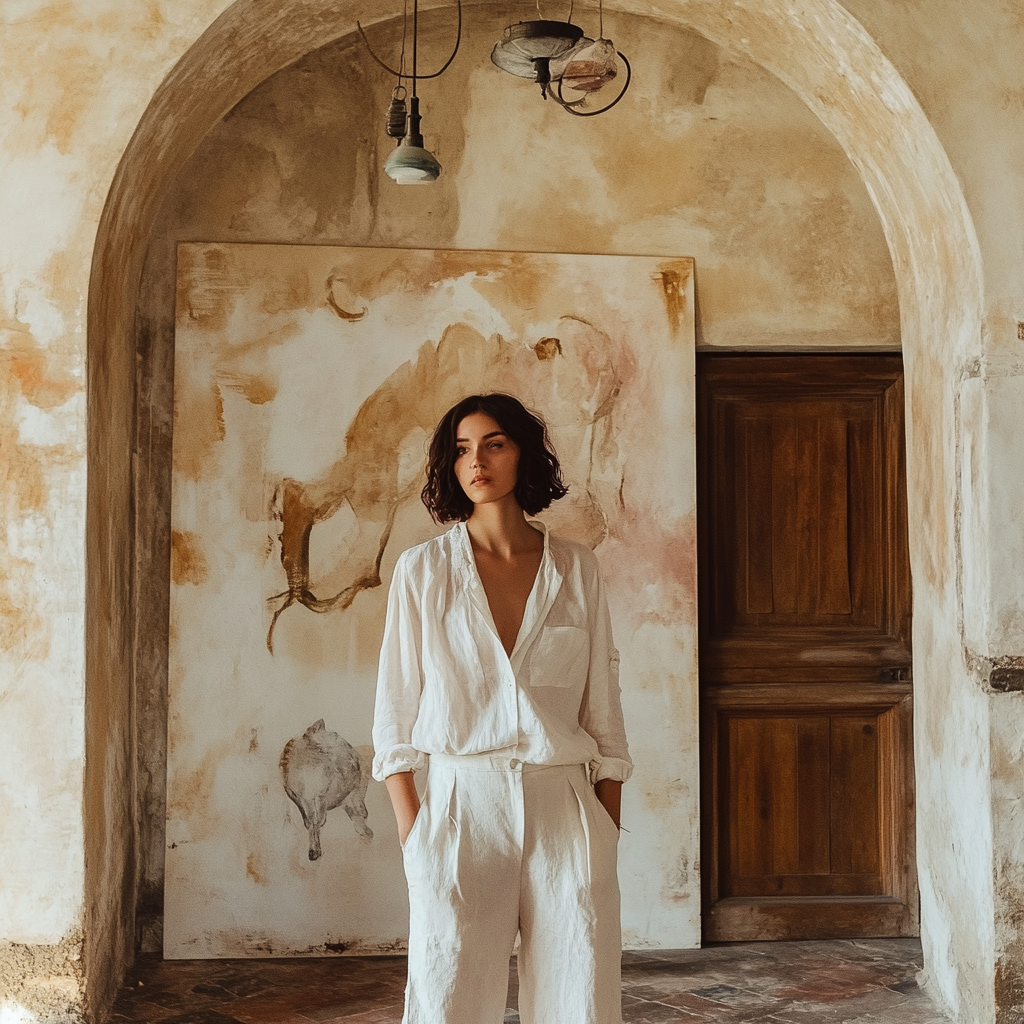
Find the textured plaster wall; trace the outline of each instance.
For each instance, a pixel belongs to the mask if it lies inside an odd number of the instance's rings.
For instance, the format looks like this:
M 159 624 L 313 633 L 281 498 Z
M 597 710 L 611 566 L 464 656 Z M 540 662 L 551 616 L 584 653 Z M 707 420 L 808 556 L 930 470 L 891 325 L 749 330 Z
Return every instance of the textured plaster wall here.
M 946 996 L 966 1016 L 971 1012 L 961 985 L 964 976 L 993 960 L 994 1000 L 999 1021 L 1011 1022 L 1024 1016 L 1024 813 L 1024 764 L 1020 740 L 1024 733 L 1024 490 L 1021 471 L 1021 410 L 1024 397 L 1024 343 L 1017 327 L 1024 319 L 1024 65 L 1019 58 L 1024 44 L 1024 7 L 1017 1 L 884 4 L 866 0 L 846 0 L 846 6 L 866 27 L 913 88 L 961 179 L 984 259 L 985 313 L 979 357 L 963 366 L 959 396 L 958 455 L 961 497 L 963 655 L 975 726 L 956 735 L 964 704 L 951 703 L 932 736 L 943 732 L 950 741 L 935 746 L 943 762 L 973 763 L 974 785 L 944 770 L 949 789 L 935 800 L 957 796 L 990 799 L 991 826 L 972 835 L 967 829 L 987 824 L 964 804 L 960 843 L 941 832 L 941 821 L 921 836 L 939 883 L 962 872 L 963 844 L 969 841 L 992 865 L 974 884 L 991 886 L 995 909 L 992 930 L 982 924 L 968 893 L 947 908 L 950 933 L 976 937 L 971 954 L 942 955 L 942 936 L 934 935 L 930 970 Z M 981 955 L 991 941 L 993 953 Z
M 881 4 L 868 0 L 848 0 L 846 6 L 859 18 L 911 84 L 960 178 L 985 260 L 985 314 L 979 360 L 967 369 L 965 388 L 980 387 L 985 397 L 977 412 L 986 420 L 974 422 L 964 410 L 964 430 L 996 433 L 988 457 L 1004 466 L 1020 406 L 1017 380 L 1024 372 L 1024 344 L 1017 324 L 1024 320 L 1024 80 L 1020 54 L 1024 41 L 1024 7 L 1013 1 L 967 4 L 941 0 L 935 3 Z M 1024 557 L 1018 485 L 997 471 L 980 483 L 988 495 L 978 510 L 980 535 L 974 538 L 970 569 L 983 579 L 970 595 L 967 641 L 974 652 L 991 657 L 1024 652 L 1024 617 L 1021 583 Z
M 85 743 L 85 590 L 86 300 L 95 231 L 114 170 L 151 94 L 179 54 L 212 18 L 215 4 L 156 2 L 128 7 L 113 0 L 74 4 L 19 0 L 0 9 L 0 417 L 0 1015 L 10 1007 L 52 1018 L 83 1006 L 83 937 L 89 916 L 85 899 L 86 848 L 93 837 L 86 834 L 83 795 Z M 94 796 L 120 805 L 114 829 L 130 833 L 131 790 Z M 109 906 L 121 901 L 120 885 L 106 897 Z
M 0 10 L 0 175 L 0 329 L 0 498 L 4 526 L 0 547 L 0 805 L 0 969 L 2 1005 L 82 1008 L 86 1003 L 74 954 L 83 928 L 91 1004 L 102 1006 L 130 949 L 133 894 L 131 612 L 145 603 L 131 588 L 132 391 L 138 280 L 146 236 L 165 182 L 225 111 L 274 71 L 352 26 L 358 4 L 256 0 L 225 15 L 160 90 L 135 142 L 101 232 L 90 315 L 90 593 L 86 606 L 83 371 L 90 253 L 114 170 L 157 87 L 187 48 L 228 4 L 223 0 L 160 0 L 128 6 L 109 0 L 13 0 Z M 1017 382 L 1023 362 L 1014 327 L 1024 316 L 1021 167 L 1022 21 L 1018 0 L 846 0 L 864 34 L 827 1 L 635 1 L 624 8 L 683 22 L 774 72 L 806 102 L 850 154 L 879 211 L 896 268 L 908 369 L 909 465 L 916 613 L 920 861 L 927 961 L 936 993 L 965 1020 L 1011 1019 L 1021 1006 L 1023 861 L 1018 847 L 1024 719 L 1020 692 L 989 693 L 1021 679 L 1019 505 L 1002 484 L 1019 476 Z M 950 156 L 977 229 L 985 270 L 983 332 L 976 249 L 957 203 L 957 181 L 930 139 L 933 128 Z M 872 35 L 913 91 L 931 125 L 870 41 Z M 140 452 L 163 427 L 154 416 L 140 433 Z M 961 578 L 971 589 L 969 634 L 965 636 Z M 409 233 L 397 211 L 392 244 L 405 244 Z M 140 471 L 140 518 L 150 511 L 144 471 Z

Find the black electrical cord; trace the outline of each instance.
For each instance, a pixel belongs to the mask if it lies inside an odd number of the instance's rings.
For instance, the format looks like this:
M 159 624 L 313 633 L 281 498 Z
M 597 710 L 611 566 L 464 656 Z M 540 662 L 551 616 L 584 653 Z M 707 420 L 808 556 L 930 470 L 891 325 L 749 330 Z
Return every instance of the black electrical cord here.
M 398 78 L 410 79 L 414 81 L 431 79 L 439 77 L 451 64 L 458 52 L 461 40 L 462 22 L 462 13 L 461 0 L 457 0 L 458 20 L 457 38 L 453 52 L 443 66 L 435 73 L 421 75 L 417 74 L 415 67 L 412 75 L 404 74 L 392 68 L 375 54 L 361 25 L 357 20 L 357 28 L 372 58 L 384 69 Z M 414 41 L 414 62 L 415 60 L 415 39 Z M 414 37 L 416 33 L 414 29 Z

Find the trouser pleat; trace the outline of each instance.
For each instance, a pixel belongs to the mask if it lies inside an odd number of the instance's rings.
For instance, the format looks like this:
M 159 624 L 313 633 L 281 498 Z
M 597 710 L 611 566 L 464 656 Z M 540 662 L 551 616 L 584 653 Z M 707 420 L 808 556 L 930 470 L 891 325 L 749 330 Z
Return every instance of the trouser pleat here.
M 508 959 L 519 931 L 519 1005 L 522 1024 L 621 1024 L 621 1004 L 619 896 L 616 872 L 617 829 L 598 801 L 582 766 L 558 766 L 536 770 L 459 770 L 448 758 L 443 766 L 431 763 L 423 805 L 403 850 L 410 895 L 409 976 L 404 1024 L 501 1024 L 506 1004 Z

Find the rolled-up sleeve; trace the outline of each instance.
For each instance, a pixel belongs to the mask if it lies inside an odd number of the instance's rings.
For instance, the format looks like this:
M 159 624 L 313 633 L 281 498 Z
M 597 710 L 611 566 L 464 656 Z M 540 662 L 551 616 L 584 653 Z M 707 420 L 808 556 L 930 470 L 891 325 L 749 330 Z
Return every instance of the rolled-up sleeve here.
M 416 771 L 426 766 L 426 755 L 411 745 L 411 736 L 418 714 L 422 684 L 421 646 L 422 640 L 422 625 L 419 601 L 410 575 L 408 551 L 398 558 L 390 587 L 384 634 L 379 662 L 372 736 L 374 753 L 372 776 L 379 781 L 399 772 Z
M 623 782 L 629 779 L 633 769 L 626 738 L 619 683 L 619 654 L 614 645 L 609 611 L 604 587 L 595 557 L 587 585 L 587 601 L 591 645 L 589 674 L 580 711 L 580 725 L 597 743 L 599 755 L 591 764 L 591 778 L 593 782 L 608 779 Z

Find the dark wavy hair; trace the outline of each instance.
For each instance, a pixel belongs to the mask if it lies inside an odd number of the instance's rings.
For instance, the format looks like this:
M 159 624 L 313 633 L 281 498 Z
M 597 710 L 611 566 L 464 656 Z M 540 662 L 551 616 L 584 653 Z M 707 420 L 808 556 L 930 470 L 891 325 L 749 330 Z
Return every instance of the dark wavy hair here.
M 422 501 L 437 523 L 467 520 L 473 512 L 473 504 L 459 483 L 454 468 L 457 455 L 456 437 L 459 424 L 468 415 L 483 413 L 493 418 L 504 433 L 519 447 L 518 479 L 513 493 L 520 507 L 529 515 L 534 516 L 569 491 L 562 481 L 560 466 L 542 419 L 525 408 L 518 399 L 503 393 L 468 396 L 448 410 L 437 425 L 430 443 L 427 467 L 427 481 L 421 493 Z

